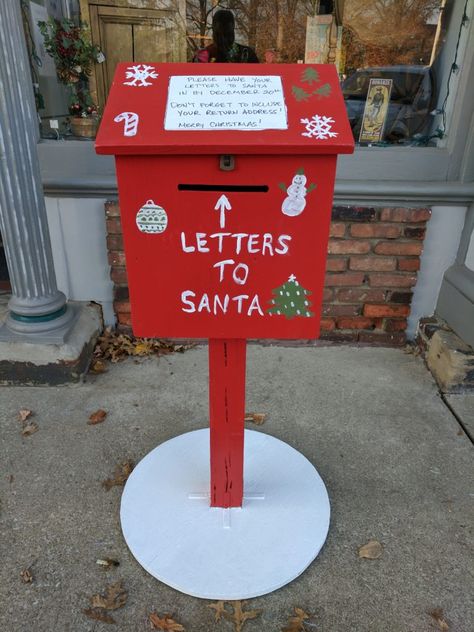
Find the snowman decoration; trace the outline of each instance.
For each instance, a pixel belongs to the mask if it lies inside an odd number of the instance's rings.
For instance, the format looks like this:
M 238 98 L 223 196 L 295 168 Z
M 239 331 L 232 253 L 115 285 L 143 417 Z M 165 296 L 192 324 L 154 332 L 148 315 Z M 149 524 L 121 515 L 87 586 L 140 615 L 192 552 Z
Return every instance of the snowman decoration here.
M 282 183 L 279 186 L 287 195 L 283 202 L 281 207 L 282 213 L 288 216 L 297 216 L 301 214 L 305 208 L 306 204 L 306 195 L 313 190 L 317 186 L 314 184 L 310 184 L 308 188 L 306 187 L 307 179 L 302 168 L 296 172 L 289 187 Z

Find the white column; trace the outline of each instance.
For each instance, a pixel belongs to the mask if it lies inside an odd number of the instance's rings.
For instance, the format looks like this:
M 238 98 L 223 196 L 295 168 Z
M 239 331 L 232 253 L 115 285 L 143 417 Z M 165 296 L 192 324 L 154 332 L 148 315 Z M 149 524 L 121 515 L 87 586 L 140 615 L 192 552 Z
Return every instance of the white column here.
M 42 341 L 53 340 L 56 334 L 61 338 L 73 319 L 73 310 L 68 309 L 65 296 L 57 288 L 37 153 L 38 121 L 34 100 L 31 77 L 18 0 L 1 0 L 0 5 L 0 226 L 3 238 L 12 291 L 6 327 L 10 332 Z M 2 338 L 6 336 L 4 327 Z

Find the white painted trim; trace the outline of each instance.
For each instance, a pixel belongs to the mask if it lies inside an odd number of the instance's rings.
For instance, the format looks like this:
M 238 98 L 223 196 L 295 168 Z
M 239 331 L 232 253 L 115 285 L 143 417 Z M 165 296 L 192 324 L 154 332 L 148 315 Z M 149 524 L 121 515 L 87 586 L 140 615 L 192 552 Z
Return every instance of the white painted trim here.
M 455 261 L 458 250 L 466 214 L 466 207 L 451 207 L 433 206 L 431 217 L 427 225 L 427 230 L 424 242 L 424 248 L 421 258 L 421 265 L 414 291 L 410 315 L 408 319 L 407 337 L 410 339 L 414 337 L 419 319 L 424 316 L 431 316 L 434 312 L 443 278 L 444 273 Z

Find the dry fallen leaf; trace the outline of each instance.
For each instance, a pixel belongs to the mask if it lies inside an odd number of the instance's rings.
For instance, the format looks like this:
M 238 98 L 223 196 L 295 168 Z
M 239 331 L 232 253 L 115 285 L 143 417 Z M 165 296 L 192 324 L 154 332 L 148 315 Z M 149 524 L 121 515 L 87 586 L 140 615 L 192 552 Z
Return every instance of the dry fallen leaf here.
M 225 610 L 225 602 L 221 600 L 209 605 L 208 607 L 215 610 L 215 622 L 219 622 L 220 621 Z
M 133 349 L 133 354 L 139 356 L 148 355 L 152 353 L 153 351 L 153 342 L 149 340 L 142 340 L 144 341 L 137 342 Z
M 105 595 L 95 594 L 90 599 L 92 608 L 100 608 L 108 610 L 115 610 L 124 606 L 128 596 L 122 585 L 122 580 L 119 581 L 106 587 Z
M 134 464 L 131 460 L 127 460 L 116 467 L 113 478 L 109 478 L 102 482 L 103 487 L 108 491 L 114 486 L 123 486 L 127 480 L 129 476 L 133 470 Z
M 440 630 L 444 632 L 449 630 L 449 625 L 444 617 L 444 613 L 442 608 L 438 607 L 429 612 L 430 616 L 434 619 L 438 626 Z
M 256 424 L 257 425 L 262 425 L 265 421 L 266 417 L 266 413 L 255 413 L 251 412 L 253 413 L 246 413 L 244 419 L 244 421 L 248 422 L 252 422 Z
M 152 624 L 152 629 L 175 632 L 185 632 L 184 626 L 178 623 L 168 614 L 165 614 L 162 618 L 156 613 L 151 613 L 149 616 L 150 623 Z
M 89 421 L 87 422 L 89 425 L 93 425 L 98 424 L 104 421 L 107 415 L 107 411 L 106 411 L 102 409 L 99 409 L 93 413 L 89 416 Z
M 381 557 L 383 552 L 383 548 L 381 544 L 376 540 L 369 540 L 369 542 L 358 549 L 358 557 L 373 560 Z
M 21 432 L 22 436 L 29 436 L 39 430 L 38 425 L 33 421 L 26 421 L 34 414 L 32 410 L 26 409 L 20 409 L 18 413 L 18 421 L 22 424 L 22 428 Z
M 33 581 L 33 576 L 31 571 L 31 567 L 25 569 L 20 572 L 20 576 L 23 583 L 27 584 L 28 583 L 32 583 Z
M 22 436 L 29 436 L 33 434 L 39 430 L 39 428 L 37 424 L 33 421 L 31 421 L 31 422 L 25 425 L 24 426 L 21 432 Z
M 108 371 L 107 366 L 105 362 L 101 360 L 97 359 L 92 362 L 89 371 L 94 374 L 100 374 Z
M 226 618 L 234 623 L 235 629 L 236 632 L 241 632 L 243 627 L 247 620 L 253 619 L 257 617 L 261 614 L 262 610 L 261 609 L 244 611 L 243 606 L 247 601 L 233 601 L 229 602 L 233 609 L 233 614 L 224 609 L 221 614 Z
M 308 614 L 300 608 L 294 607 L 295 616 L 292 616 L 289 618 L 288 625 L 282 628 L 282 632 L 297 632 L 304 631 L 304 620 L 309 619 L 309 614 Z
M 116 622 L 114 618 L 102 610 L 100 609 L 95 609 L 90 608 L 86 609 L 83 609 L 83 612 L 88 618 L 105 623 L 111 624 L 115 624 Z
M 101 566 L 106 569 L 113 567 L 116 567 L 120 565 L 120 561 L 110 558 L 105 558 L 103 559 L 98 559 L 96 560 L 96 564 Z
M 404 349 L 404 352 L 408 354 L 413 354 L 411 355 L 417 356 L 421 354 L 421 350 L 418 346 L 411 344 L 407 344 Z
M 93 373 L 101 373 L 107 370 L 105 361 L 118 362 L 130 356 L 164 355 L 176 352 L 183 352 L 195 346 L 195 344 L 176 344 L 157 339 L 137 338 L 115 332 L 109 326 L 98 340 L 94 352 L 94 360 L 91 365 L 90 371 Z

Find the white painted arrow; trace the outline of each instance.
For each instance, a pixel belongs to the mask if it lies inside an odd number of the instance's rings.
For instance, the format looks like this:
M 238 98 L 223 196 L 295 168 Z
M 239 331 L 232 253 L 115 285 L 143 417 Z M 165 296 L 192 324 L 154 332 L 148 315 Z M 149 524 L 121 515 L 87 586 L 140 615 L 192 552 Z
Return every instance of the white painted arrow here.
M 220 227 L 221 229 L 225 228 L 225 215 L 226 211 L 231 210 L 231 205 L 226 195 L 222 194 L 218 200 L 216 206 L 213 208 L 216 210 L 220 210 Z

